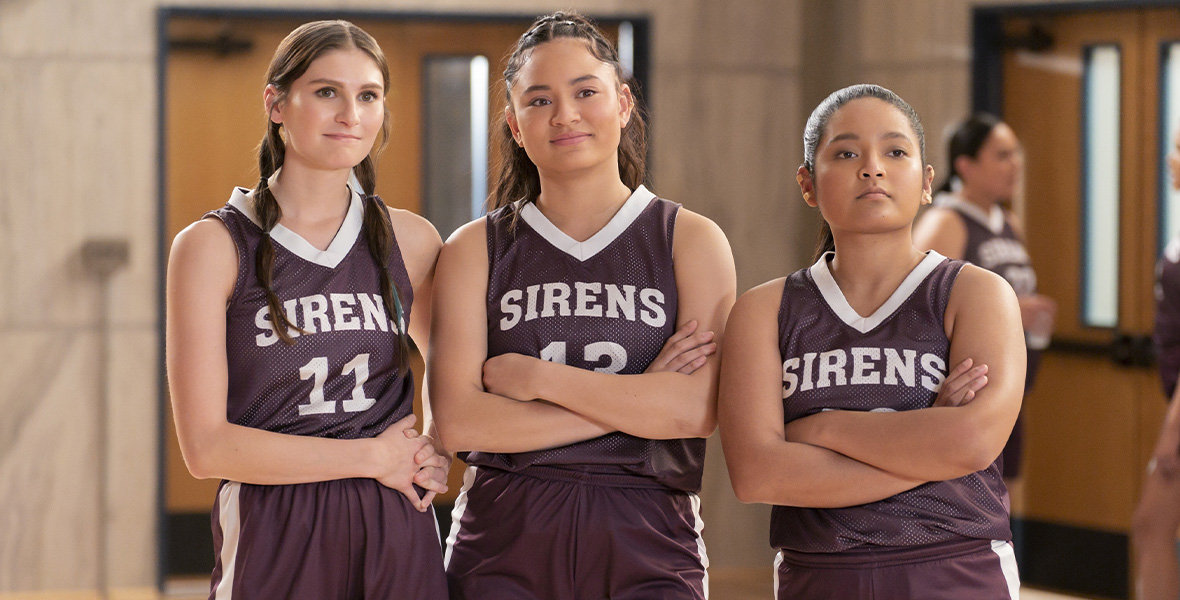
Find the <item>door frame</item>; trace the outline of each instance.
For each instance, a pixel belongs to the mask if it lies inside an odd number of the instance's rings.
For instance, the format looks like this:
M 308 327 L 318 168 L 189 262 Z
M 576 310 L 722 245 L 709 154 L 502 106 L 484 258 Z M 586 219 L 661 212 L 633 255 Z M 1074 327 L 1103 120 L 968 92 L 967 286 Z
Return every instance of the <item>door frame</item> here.
M 167 562 L 169 544 L 166 499 L 166 470 L 165 457 L 167 405 L 169 401 L 165 363 L 166 269 L 171 240 L 167 238 L 168 227 L 167 158 L 167 82 L 170 47 L 168 24 L 175 18 L 276 19 L 308 21 L 326 19 L 385 21 L 405 21 L 455 23 L 477 21 L 486 23 L 531 21 L 539 15 L 525 12 L 432 12 L 417 10 L 401 10 L 240 8 L 208 6 L 160 6 L 156 14 L 156 177 L 157 218 L 156 223 L 157 247 L 157 355 L 156 360 L 157 398 L 156 476 L 157 480 L 155 525 L 157 546 L 156 587 L 163 592 L 168 577 Z M 585 15 L 598 23 L 612 26 L 626 21 L 633 25 L 633 76 L 639 84 L 639 94 L 646 109 L 651 106 L 651 55 L 652 17 L 645 13 L 623 13 L 608 15 L 591 14 Z
M 1036 586 L 1102 597 L 1126 598 L 1129 590 L 1131 560 L 1128 535 L 1016 517 L 1012 523 L 1023 582 Z M 1101 2 L 1073 2 L 1026 4 L 999 4 L 973 7 L 971 20 L 972 42 L 972 111 L 990 113 L 1004 118 L 1004 91 L 1003 57 L 1006 47 L 1003 32 L 1004 19 L 1054 15 L 1169 8 L 1176 7 L 1175 0 L 1112 0 Z M 1051 349 L 1059 352 L 1109 355 L 1109 348 L 1063 340 L 1053 342 Z

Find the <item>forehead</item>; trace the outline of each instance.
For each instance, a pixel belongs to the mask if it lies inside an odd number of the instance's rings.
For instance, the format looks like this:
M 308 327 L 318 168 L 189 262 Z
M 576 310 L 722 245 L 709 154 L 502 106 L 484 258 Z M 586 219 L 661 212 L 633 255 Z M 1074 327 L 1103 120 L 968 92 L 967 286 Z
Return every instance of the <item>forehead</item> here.
M 823 140 L 827 142 L 838 136 L 853 135 L 861 139 L 876 139 L 894 133 L 900 133 L 913 143 L 917 144 L 916 135 L 910 122 L 900 109 L 881 99 L 869 97 L 856 99 L 846 103 L 833 114 L 823 135 Z
M 588 40 L 577 38 L 557 38 L 538 45 L 531 50 L 518 73 L 514 87 L 521 89 L 533 85 L 557 85 L 587 74 L 597 75 L 605 80 L 608 74 L 613 80 L 613 70 L 611 65 L 596 58 L 591 51 Z
M 999 123 L 994 127 L 985 140 L 983 146 L 998 149 L 1007 149 L 1018 145 L 1019 141 L 1011 127 L 1004 123 Z
M 307 81 L 319 79 L 328 79 L 358 86 L 374 84 L 380 86 L 384 84 L 382 72 L 375 59 L 367 53 L 357 48 L 330 49 L 321 54 L 312 61 L 307 70 L 299 79 Z

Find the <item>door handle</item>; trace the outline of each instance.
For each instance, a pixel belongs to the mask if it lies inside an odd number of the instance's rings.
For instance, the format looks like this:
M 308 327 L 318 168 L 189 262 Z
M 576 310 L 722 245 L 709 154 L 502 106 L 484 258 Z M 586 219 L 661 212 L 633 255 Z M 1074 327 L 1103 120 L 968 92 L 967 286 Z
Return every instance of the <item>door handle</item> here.
M 1152 367 L 1155 363 L 1155 354 L 1151 337 L 1146 335 L 1136 335 L 1117 332 L 1110 345 L 1110 356 L 1113 362 L 1123 367 Z

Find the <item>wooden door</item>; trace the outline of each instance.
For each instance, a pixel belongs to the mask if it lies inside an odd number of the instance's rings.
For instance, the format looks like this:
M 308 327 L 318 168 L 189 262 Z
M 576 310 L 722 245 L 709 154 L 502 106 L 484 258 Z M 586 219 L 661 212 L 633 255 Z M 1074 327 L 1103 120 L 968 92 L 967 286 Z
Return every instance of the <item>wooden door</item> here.
M 258 179 L 256 150 L 266 124 L 262 98 L 265 70 L 278 43 L 303 20 L 296 19 L 229 16 L 173 16 L 167 26 L 171 49 L 167 57 L 165 126 L 166 230 L 161 233 L 170 241 L 181 229 L 227 201 L 233 186 L 253 187 Z M 491 122 L 498 123 L 504 106 L 502 89 L 495 85 L 511 47 L 530 24 L 530 20 L 455 18 L 440 19 L 369 19 L 353 21 L 375 37 L 385 54 L 391 70 L 391 89 L 386 99 L 394 121 L 390 142 L 378 162 L 378 194 L 391 206 L 421 213 L 423 160 L 423 63 L 428 57 L 440 55 L 482 55 L 488 58 L 490 87 L 487 91 Z M 194 479 L 189 475 L 179 451 L 170 408 L 166 402 L 164 465 L 165 574 L 207 574 L 212 568 L 212 544 L 208 518 L 219 481 Z M 457 463 L 451 473 L 450 492 L 436 499 L 440 516 L 449 524 L 449 507 L 461 487 L 463 467 Z M 422 358 L 416 355 L 411 363 L 419 386 L 414 409 L 421 418 Z M 608 36 L 617 36 L 617 25 L 602 24 Z
M 1003 58 L 1003 117 L 1020 136 L 1026 150 L 1026 182 L 1023 206 L 1029 250 L 1038 274 L 1040 291 L 1056 299 L 1059 309 L 1054 342 L 1044 357 L 1035 387 L 1024 400 L 1027 435 L 1023 498 L 1013 511 L 1022 535 L 1022 577 L 1025 582 L 1105 597 L 1129 597 L 1127 534 L 1142 482 L 1142 474 L 1163 414 L 1164 402 L 1149 350 L 1153 311 L 1153 265 L 1158 252 L 1159 98 L 1161 42 L 1180 38 L 1180 13 L 1174 10 L 1134 9 L 1010 17 L 1002 24 L 1006 40 L 1043 40 L 1049 47 L 1008 49 Z M 1106 130 L 1099 125 L 1105 102 L 1118 101 Z M 1119 69 L 1107 87 L 1100 69 L 1113 65 Z M 1105 281 L 1098 275 L 1105 261 L 1111 275 Z

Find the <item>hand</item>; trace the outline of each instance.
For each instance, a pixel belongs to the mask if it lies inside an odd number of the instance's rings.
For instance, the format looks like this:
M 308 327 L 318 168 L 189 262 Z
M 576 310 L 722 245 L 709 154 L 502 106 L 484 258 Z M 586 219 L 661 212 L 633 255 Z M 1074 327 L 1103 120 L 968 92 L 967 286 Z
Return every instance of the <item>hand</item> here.
M 529 384 L 532 380 L 532 368 L 541 360 L 536 358 L 514 353 L 508 353 L 489 358 L 484 362 L 482 379 L 486 391 L 495 394 L 520 401 L 530 401 L 536 399 L 536 395 L 529 389 Z
M 414 482 L 428 491 L 421 501 L 426 505 L 431 504 L 435 496 L 439 493 L 445 493 L 448 489 L 447 483 L 452 459 L 448 452 L 438 447 L 433 439 L 426 434 L 419 437 L 429 441 L 414 456 L 415 463 L 419 465 L 420 469 L 414 477 Z
M 374 478 L 383 485 L 400 492 L 407 497 L 416 509 L 423 513 L 429 506 L 429 502 L 424 504 L 414 487 L 414 477 L 422 467 L 414 461 L 415 455 L 425 446 L 429 446 L 429 439 L 419 435 L 413 427 L 416 422 L 416 415 L 410 414 L 392 425 L 373 439 L 379 446 L 378 463 L 380 470 Z
M 1024 330 L 1046 338 L 1050 337 L 1054 329 L 1055 318 L 1057 310 L 1057 304 L 1052 298 L 1039 294 L 1018 297 L 1018 301 Z
M 933 404 L 934 407 L 955 407 L 964 405 L 972 401 L 979 390 L 986 386 L 988 380 L 986 375 L 988 367 L 982 364 L 973 368 L 973 361 L 970 357 L 960 363 L 947 375 Z
M 666 342 L 658 355 L 644 372 L 649 373 L 666 371 L 691 374 L 706 364 L 707 357 L 715 353 L 717 349 L 717 344 L 712 342 L 714 334 L 711 330 L 694 334 L 699 322 L 695 320 L 690 320 L 673 334 Z

